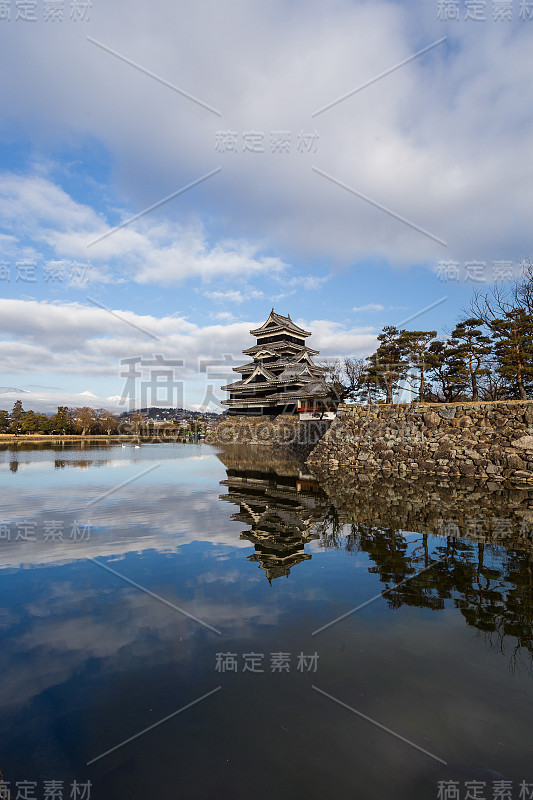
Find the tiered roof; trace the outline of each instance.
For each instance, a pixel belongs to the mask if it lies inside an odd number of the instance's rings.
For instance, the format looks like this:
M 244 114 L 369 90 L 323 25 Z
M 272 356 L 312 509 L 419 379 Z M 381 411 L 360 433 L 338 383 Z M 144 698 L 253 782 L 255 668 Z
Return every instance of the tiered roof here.
M 296 399 L 309 397 L 311 388 L 315 394 L 317 388 L 321 388 L 320 396 L 325 395 L 324 368 L 313 364 L 312 355 L 318 355 L 318 351 L 308 348 L 304 340 L 312 334 L 295 323 L 288 317 L 276 313 L 273 308 L 266 322 L 258 328 L 249 332 L 257 338 L 257 343 L 243 352 L 254 360 L 232 369 L 241 374 L 242 378 L 221 388 L 230 392 L 230 399 L 222 402 L 230 408 L 230 413 L 244 413 L 248 411 L 258 413 L 278 413 L 282 410 L 294 411 Z
M 312 333 L 301 328 L 292 321 L 289 314 L 287 317 L 278 314 L 272 309 L 268 319 L 261 327 L 250 331 L 253 336 L 260 337 L 274 333 L 277 331 L 283 331 L 287 330 L 294 334 L 305 338 L 311 335 Z

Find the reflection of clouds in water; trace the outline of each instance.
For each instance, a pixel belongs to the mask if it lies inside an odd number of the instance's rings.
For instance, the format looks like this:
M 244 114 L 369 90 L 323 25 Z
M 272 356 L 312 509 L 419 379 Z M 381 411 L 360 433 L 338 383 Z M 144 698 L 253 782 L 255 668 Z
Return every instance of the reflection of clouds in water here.
M 175 596 L 176 587 L 150 585 L 150 589 L 222 630 L 224 638 L 205 632 L 192 620 L 110 577 L 108 588 L 78 590 L 72 581 L 55 582 L 50 585 L 52 597 L 43 596 L 12 612 L 8 624 L 11 629 L 18 625 L 23 615 L 31 615 L 28 628 L 15 638 L 6 639 L 0 655 L 0 667 L 3 677 L 0 687 L 0 701 L 5 707 L 22 704 L 49 688 L 64 683 L 82 671 L 89 659 L 100 659 L 99 673 L 116 674 L 131 672 L 136 665 L 155 667 L 160 664 L 181 662 L 189 668 L 211 669 L 214 655 L 226 637 L 250 639 L 257 635 L 257 626 L 276 626 L 284 612 L 281 601 L 266 608 L 256 601 L 247 606 L 245 593 L 252 582 L 245 576 L 239 597 L 225 601 L 213 590 L 213 597 L 205 596 L 205 589 L 200 589 L 191 600 L 190 591 L 196 584 L 188 582 L 186 597 Z M 97 578 L 99 567 L 90 564 L 86 569 L 94 569 Z M 200 575 L 197 585 L 209 585 Z
M 211 489 L 160 484 L 140 493 L 139 486 L 131 484 L 84 511 L 82 503 L 86 498 L 81 490 L 64 497 L 64 509 L 57 509 L 64 490 L 57 490 L 51 498 L 49 492 L 43 492 L 36 498 L 34 493 L 19 494 L 2 512 L 2 520 L 11 520 L 12 540 L 16 534 L 16 521 L 24 520 L 35 524 L 35 541 L 0 541 L 0 569 L 31 565 L 58 564 L 90 557 L 111 556 L 119 557 L 129 552 L 140 552 L 147 549 L 173 553 L 180 547 L 195 541 L 206 541 L 242 549 L 249 547 L 249 543 L 239 539 L 239 524 L 231 521 L 225 507 L 218 503 L 219 486 Z M 44 523 L 54 519 L 63 523 L 64 541 L 44 541 Z M 73 541 L 69 538 L 74 521 L 81 524 L 90 522 L 89 541 Z M 73 506 L 79 506 L 76 512 L 68 510 Z
M 173 485 L 189 486 L 191 491 L 198 487 L 216 483 L 223 474 L 220 463 L 213 448 L 207 445 L 192 445 L 172 444 L 144 445 L 137 451 L 127 444 L 124 450 L 120 444 L 107 449 L 90 448 L 31 450 L 27 449 L 8 451 L 0 449 L 0 492 L 2 487 L 9 489 L 10 496 L 5 498 L 7 503 L 20 493 L 31 491 L 34 496 L 33 503 L 48 509 L 47 493 L 56 495 L 61 481 L 62 494 L 60 506 L 66 508 L 68 497 L 80 498 L 83 504 L 100 495 L 113 486 L 137 477 L 149 467 L 160 468 L 147 475 L 143 475 L 137 486 L 141 486 L 147 491 L 162 481 Z
M 31 472 L 49 472 L 52 465 L 54 470 L 64 468 L 88 469 L 90 467 L 107 467 L 112 469 L 128 467 L 132 466 L 132 459 L 124 457 L 111 459 L 107 458 L 94 458 L 90 452 L 87 453 L 88 457 L 83 459 L 77 454 L 76 458 L 65 458 L 63 453 L 55 454 L 53 459 L 54 463 L 51 465 L 50 461 L 37 461 L 20 459 L 19 453 L 11 453 L 9 459 L 0 462 L 0 473 L 9 471 L 9 464 L 16 462 L 18 471 Z M 187 461 L 194 462 L 202 462 L 211 460 L 212 456 L 208 455 L 188 456 Z M 148 463 L 148 459 L 136 459 L 134 463 L 138 465 Z M 157 463 L 159 459 L 154 458 L 152 462 Z
M 127 486 L 90 509 L 95 528 L 89 543 L 20 543 L 10 553 L 15 562 L 22 552 L 36 569 L 1 575 L 13 609 L 0 615 L 6 635 L 0 653 L 0 701 L 9 709 L 0 736 L 18 744 L 27 734 L 28 721 L 50 743 L 58 728 L 72 724 L 95 728 L 94 742 L 114 717 L 125 732 L 108 737 L 110 746 L 136 730 L 136 721 L 125 723 L 130 707 L 136 715 L 160 691 L 165 705 L 178 687 L 190 699 L 206 690 L 192 691 L 196 684 L 219 681 L 214 669 L 216 652 L 319 651 L 319 676 L 302 676 L 303 699 L 285 681 L 274 690 L 258 682 L 256 695 L 269 706 L 266 716 L 255 715 L 245 676 L 227 676 L 227 687 L 239 687 L 202 732 L 202 745 L 220 750 L 219 730 L 238 731 L 271 747 L 282 715 L 291 731 L 304 731 L 309 742 L 321 736 L 336 760 L 353 763 L 353 735 L 358 739 L 357 765 L 379 796 L 386 796 L 391 784 L 413 784 L 421 772 L 421 756 L 406 745 L 312 692 L 303 680 L 314 680 L 330 693 L 444 758 L 460 758 L 467 742 L 499 741 L 498 727 L 511 706 L 519 733 L 528 729 L 527 710 L 520 694 L 527 687 L 516 679 L 510 688 L 506 663 L 489 659 L 450 602 L 447 614 L 415 609 L 428 588 L 423 582 L 407 584 L 402 606 L 390 611 L 385 597 L 313 640 L 310 632 L 384 588 L 384 574 L 396 574 L 396 560 L 389 566 L 386 531 L 373 542 L 370 530 L 354 542 L 366 551 L 326 551 L 318 540 L 307 540 L 306 549 L 315 558 L 269 588 L 259 564 L 247 561 L 251 542 L 239 539 L 244 522 L 229 519 L 236 507 L 218 501 L 220 469 L 211 471 L 209 457 L 200 457 L 198 476 L 175 475 L 163 465 L 153 484 Z M 303 495 L 297 473 L 292 481 L 264 474 L 268 505 L 280 513 L 263 515 L 266 547 L 282 526 L 297 534 L 295 499 L 307 526 L 309 499 Z M 31 512 L 34 495 L 23 480 L 23 493 L 17 498 L 18 514 L 43 520 L 39 504 L 76 503 L 95 486 L 49 491 L 38 488 L 38 501 Z M 122 574 L 222 631 L 220 637 L 83 558 L 106 558 Z M 137 751 L 145 769 L 146 755 L 160 757 L 159 746 L 169 732 L 160 730 L 161 738 L 145 739 Z M 390 544 L 410 542 L 400 569 L 408 571 L 417 534 L 409 533 Z M 120 765 L 132 776 L 137 768 L 131 750 L 122 751 Z M 519 749 L 519 735 L 505 731 L 507 750 Z M 389 767 L 371 777 L 378 755 Z M 58 741 L 65 759 L 77 749 Z M 398 797 L 430 796 L 405 790 Z M 348 536 L 353 527 L 341 524 L 340 535 Z M 257 475 L 250 492 L 257 500 Z M 36 760 L 37 747 L 23 758 Z M 97 754 L 99 747 L 91 746 L 86 757 Z M 291 501 L 289 515 L 280 502 Z M 345 509 L 355 507 L 351 495 Z M 204 464 L 208 479 L 199 477 Z M 464 572 L 468 592 L 471 584 Z
M 196 585 L 203 583 L 212 583 L 216 582 L 231 583 L 238 583 L 242 581 L 242 574 L 237 570 L 235 569 L 221 574 L 217 572 L 207 572 L 195 577 L 189 581 L 186 582 L 185 586 Z M 262 581 L 261 576 L 255 576 L 247 576 L 247 583 L 257 583 Z M 222 555 L 221 560 L 226 560 Z

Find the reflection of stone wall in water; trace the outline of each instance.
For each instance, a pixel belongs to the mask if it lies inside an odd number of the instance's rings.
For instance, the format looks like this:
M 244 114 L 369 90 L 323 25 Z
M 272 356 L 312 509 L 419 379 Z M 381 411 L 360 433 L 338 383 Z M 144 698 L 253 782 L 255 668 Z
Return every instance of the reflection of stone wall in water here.
M 312 529 L 322 516 L 325 497 L 314 477 L 302 471 L 302 465 L 295 459 L 283 454 L 245 446 L 223 448 L 218 456 L 227 468 L 227 479 L 220 483 L 228 487 L 228 494 L 219 496 L 221 500 L 227 501 L 239 506 L 240 510 L 231 516 L 232 520 L 240 521 L 250 526 L 250 530 L 241 533 L 241 539 L 249 540 L 255 547 L 255 553 L 249 556 L 249 560 L 258 562 L 269 580 L 288 575 L 294 566 L 313 557 L 304 551 L 304 543 L 319 537 Z
M 309 463 L 323 466 L 349 465 L 362 470 L 379 470 L 401 474 L 430 473 L 443 476 L 458 475 L 486 478 L 492 481 L 499 481 L 508 478 L 517 483 L 533 483 L 533 401 L 442 404 L 413 404 L 354 406 L 341 406 L 337 417 L 328 431 L 309 457 Z
M 484 634 L 487 646 L 509 657 L 512 670 L 519 665 L 522 648 L 533 654 L 533 489 L 509 489 L 493 482 L 487 490 L 471 479 L 442 480 L 434 476 L 421 476 L 415 481 L 339 469 L 335 472 L 314 470 L 332 504 L 318 529 L 321 546 L 366 553 L 371 561 L 370 571 L 378 574 L 383 586 L 382 594 L 389 606 L 396 609 L 404 605 L 439 610 L 450 602 L 460 611 L 466 623 Z
M 429 534 L 458 537 L 484 543 L 494 544 L 514 549 L 533 551 L 533 489 L 514 489 L 490 482 L 482 486 L 472 479 L 459 478 L 444 480 L 433 476 L 419 475 L 415 481 L 391 475 L 387 477 L 339 469 L 333 472 L 314 466 L 313 471 L 336 511 L 340 523 L 356 523 L 375 527 Z
M 383 597 L 391 608 L 406 606 L 439 610 L 452 603 L 470 626 L 483 633 L 489 647 L 509 655 L 512 668 L 517 665 L 521 647 L 533 652 L 533 489 L 512 489 L 495 482 L 487 482 L 480 488 L 479 482 L 467 478 L 443 479 L 436 476 L 418 476 L 417 480 L 340 469 L 333 471 L 313 466 L 313 477 L 303 471 L 302 465 L 286 452 L 244 445 L 224 448 L 218 456 L 227 468 L 228 493 L 220 498 L 237 504 L 240 510 L 231 517 L 250 526 L 240 537 L 252 541 L 257 551 L 248 558 L 259 563 L 269 580 L 289 574 L 292 567 L 311 557 L 303 551 L 305 543 L 316 538 L 322 547 L 365 553 L 369 559 L 369 570 L 379 576 Z
M 233 469 L 242 471 L 271 472 L 281 475 L 290 476 L 296 478 L 303 470 L 308 470 L 289 449 L 274 447 L 265 448 L 246 443 L 234 443 L 236 444 L 217 445 L 217 456 L 227 469 Z

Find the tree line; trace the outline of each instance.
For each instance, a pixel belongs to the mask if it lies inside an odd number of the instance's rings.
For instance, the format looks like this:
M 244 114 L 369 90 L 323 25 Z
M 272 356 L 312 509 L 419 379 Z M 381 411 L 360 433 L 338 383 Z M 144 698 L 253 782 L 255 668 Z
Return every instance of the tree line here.
M 105 409 L 94 409 L 89 407 L 73 408 L 59 406 L 57 412 L 51 416 L 29 410 L 24 410 L 22 401 L 17 399 L 11 412 L 0 410 L 0 433 L 18 435 L 33 434 L 54 435 L 111 435 L 122 434 L 140 436 L 150 436 L 156 431 L 154 421 L 139 411 L 122 413 L 119 417 Z M 206 422 L 200 417 L 187 420 L 166 420 L 159 424 L 157 429 L 162 432 L 187 435 L 198 435 L 205 432 Z
M 0 410 L 0 433 L 8 433 L 19 435 L 34 433 L 45 434 L 103 434 L 110 435 L 118 432 L 120 421 L 113 413 L 105 409 L 94 409 L 86 407 L 72 409 L 65 406 L 59 406 L 56 413 L 51 416 L 29 410 L 24 410 L 22 401 L 17 399 L 11 412 Z
M 325 362 L 327 385 L 340 402 L 348 399 L 368 403 L 393 403 L 400 393 L 418 402 L 451 402 L 467 400 L 490 400 L 527 399 L 533 396 L 533 263 L 527 262 L 523 267 L 522 277 L 507 290 L 497 286 L 485 293 L 475 292 L 469 307 L 447 337 L 438 337 L 436 331 L 408 330 L 386 325 L 378 337 L 379 346 L 374 353 L 364 360 L 351 357 Z

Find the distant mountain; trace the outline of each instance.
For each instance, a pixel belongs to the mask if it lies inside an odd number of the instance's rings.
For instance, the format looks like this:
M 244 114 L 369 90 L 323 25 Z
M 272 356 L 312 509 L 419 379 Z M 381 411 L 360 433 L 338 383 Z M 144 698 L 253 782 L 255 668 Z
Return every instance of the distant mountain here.
M 111 411 L 118 413 L 123 410 L 124 406 L 120 406 L 115 402 L 99 397 L 92 392 L 74 393 L 62 391 L 50 392 L 41 392 L 22 390 L 16 388 L 0 387 L 0 410 L 10 410 L 16 400 L 21 400 L 25 411 L 30 409 L 37 413 L 54 414 L 59 406 L 76 407 L 106 408 Z
M 22 400 L 24 409 L 49 415 L 54 414 L 59 406 L 65 406 L 72 408 L 86 406 L 96 409 L 104 408 L 118 415 L 126 417 L 131 413 L 127 404 L 127 398 L 117 395 L 104 398 L 98 396 L 88 390 L 78 393 L 71 393 L 62 391 L 54 392 L 38 392 L 6 387 L 0 387 L 0 409 L 9 411 L 17 400 Z M 134 409 L 155 420 L 194 419 L 201 417 L 208 419 L 221 418 L 219 413 L 198 405 L 185 408 L 154 407 L 150 408 Z
M 145 407 L 136 410 L 147 418 L 161 421 L 199 419 L 197 418 L 209 419 L 221 419 L 220 413 L 208 409 L 204 406 L 193 406 L 189 408 Z M 125 410 L 120 417 L 128 417 L 131 412 Z

